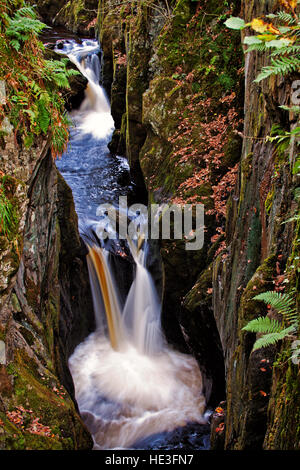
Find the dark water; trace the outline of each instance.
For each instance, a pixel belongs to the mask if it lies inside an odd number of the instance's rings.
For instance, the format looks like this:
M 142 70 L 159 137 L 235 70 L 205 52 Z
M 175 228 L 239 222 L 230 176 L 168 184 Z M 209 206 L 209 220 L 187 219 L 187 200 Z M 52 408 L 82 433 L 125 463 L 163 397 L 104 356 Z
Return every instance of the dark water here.
M 91 135 L 82 135 L 79 139 L 75 129 L 71 130 L 71 138 L 68 150 L 56 164 L 58 168 L 72 190 L 77 214 L 81 220 L 96 218 L 97 207 L 103 203 L 109 203 L 117 205 L 119 196 L 133 195 L 134 190 L 134 185 L 130 180 L 129 168 L 126 159 L 112 156 L 107 147 L 107 140 L 100 140 L 96 139 Z

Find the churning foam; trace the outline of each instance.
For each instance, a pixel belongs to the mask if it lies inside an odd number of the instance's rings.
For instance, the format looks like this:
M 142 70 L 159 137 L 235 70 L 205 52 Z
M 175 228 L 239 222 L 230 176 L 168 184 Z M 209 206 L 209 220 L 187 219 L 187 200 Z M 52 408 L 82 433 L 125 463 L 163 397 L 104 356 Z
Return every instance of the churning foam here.
M 122 312 L 109 261 L 109 253 L 104 249 L 94 245 L 89 247 L 88 263 L 98 329 L 77 347 L 69 362 L 70 370 L 74 381 L 76 398 L 82 415 L 94 439 L 96 449 L 128 448 L 144 438 L 159 433 L 172 430 L 190 423 L 204 423 L 207 419 L 203 417 L 205 402 L 202 392 L 202 383 L 201 376 L 196 360 L 191 356 L 174 351 L 168 347 L 161 331 L 160 318 L 160 303 L 150 274 L 146 268 L 146 249 L 141 249 L 131 241 L 129 245 L 136 267 L 135 278 L 130 289 Z M 109 338 L 106 337 L 103 325 L 104 316 L 108 326 Z
M 207 422 L 203 416 L 205 401 L 202 392 L 201 376 L 197 363 L 193 357 L 166 348 L 159 353 L 151 356 L 143 354 L 129 343 L 120 352 L 113 349 L 108 339 L 98 332 L 94 332 L 85 341 L 78 346 L 69 361 L 69 365 L 75 385 L 76 397 L 82 416 L 93 436 L 96 449 L 128 448 L 138 441 L 147 436 L 165 431 L 169 431 L 185 425 L 190 422 L 202 423 Z

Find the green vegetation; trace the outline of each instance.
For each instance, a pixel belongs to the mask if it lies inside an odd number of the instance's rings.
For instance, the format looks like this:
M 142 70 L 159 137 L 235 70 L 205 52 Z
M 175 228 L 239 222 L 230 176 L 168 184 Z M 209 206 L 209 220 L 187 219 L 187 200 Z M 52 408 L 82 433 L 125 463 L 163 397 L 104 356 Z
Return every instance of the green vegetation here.
M 267 316 L 256 318 L 248 323 L 243 329 L 246 331 L 264 334 L 261 338 L 257 339 L 253 347 L 253 350 L 269 346 L 297 332 L 298 326 L 298 316 L 294 299 L 291 295 L 280 293 L 273 291 L 269 291 L 260 294 L 254 297 L 254 300 L 260 300 L 272 307 L 282 316 L 283 320 L 288 322 L 289 326 L 285 326 L 284 323 L 278 321 Z
M 36 136 L 50 134 L 52 154 L 54 158 L 63 152 L 66 147 L 69 133 L 68 128 L 69 122 L 64 109 L 64 101 L 60 89 L 69 88 L 68 77 L 79 72 L 66 68 L 68 60 L 46 60 L 43 55 L 44 47 L 38 38 L 39 33 L 47 26 L 38 21 L 33 7 L 29 6 L 22 0 L 0 0 L 0 79 L 5 83 L 6 95 L 0 105 L 0 122 L 3 128 L 3 120 L 8 118 L 14 129 L 16 143 L 19 137 L 27 148 L 33 145 Z M 1 128 L 3 134 L 6 130 Z
M 252 36 L 246 36 L 244 39 L 244 44 L 249 46 L 245 53 L 255 50 L 260 51 L 270 51 L 270 65 L 263 67 L 260 73 L 254 81 L 259 82 L 272 75 L 285 75 L 299 70 L 300 66 L 300 57 L 299 59 L 300 46 L 299 42 L 300 38 L 300 21 L 299 16 L 295 12 L 295 1 L 286 2 L 286 7 L 290 9 L 290 12 L 280 11 L 275 14 L 266 15 L 266 19 L 254 18 L 251 22 L 246 24 L 244 20 L 240 18 L 232 17 L 225 22 L 226 26 L 232 29 L 243 29 L 250 26 L 258 35 Z
M 262 18 L 255 18 L 247 25 L 243 19 L 234 17 L 228 19 L 224 24 L 231 29 L 240 30 L 250 27 L 258 34 L 244 37 L 244 44 L 248 46 L 246 53 L 253 51 L 264 52 L 270 52 L 270 65 L 264 66 L 254 81 L 258 83 L 272 76 L 289 76 L 300 69 L 299 53 L 300 49 L 300 17 L 295 11 L 297 0 L 286 0 L 283 4 L 286 11 L 280 11 L 275 14 L 270 14 Z M 262 300 L 275 309 L 281 316 L 283 322 L 267 317 L 259 317 L 249 322 L 242 330 L 264 334 L 255 343 L 253 349 L 254 350 L 274 344 L 287 337 L 291 336 L 295 339 L 298 329 L 299 322 L 297 306 L 297 299 L 293 298 L 290 293 L 279 293 L 275 291 L 269 291 L 256 296 L 253 300 Z M 277 158 L 285 161 L 288 151 L 293 143 L 297 150 L 299 145 L 300 128 L 298 124 L 290 132 L 283 129 L 277 123 L 272 126 L 271 135 L 265 139 L 275 144 Z M 297 204 L 296 214 L 285 222 L 297 222 L 296 232 L 291 259 L 286 273 L 297 285 L 299 274 L 299 222 L 300 218 L 299 209 L 299 187 L 296 187 L 294 194 Z M 291 169 L 292 175 L 298 175 L 300 166 L 300 156 L 298 151 L 292 163 Z M 299 115 L 300 106 L 280 106 L 284 110 Z M 290 325 L 285 325 L 286 320 Z
M 0 233 L 7 235 L 9 234 L 12 221 L 12 216 L 13 208 L 11 203 L 7 197 L 5 193 L 5 189 L 2 182 L 2 184 L 0 187 Z

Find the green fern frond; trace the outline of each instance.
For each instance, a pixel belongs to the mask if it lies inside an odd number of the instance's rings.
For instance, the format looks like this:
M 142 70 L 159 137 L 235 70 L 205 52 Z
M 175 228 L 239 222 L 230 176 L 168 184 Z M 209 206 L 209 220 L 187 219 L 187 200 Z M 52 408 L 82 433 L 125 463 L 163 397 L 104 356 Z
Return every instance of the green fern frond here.
M 40 21 L 36 18 L 36 14 L 33 7 L 27 5 L 18 9 L 11 18 L 5 13 L 4 16 L 7 22 L 7 27 L 5 33 L 11 40 L 11 45 L 18 51 L 20 47 L 16 43 L 24 42 L 30 38 L 32 34 L 36 36 L 44 29 L 49 27 Z
M 258 43 L 249 45 L 245 53 L 250 53 L 248 52 L 254 51 L 263 52 L 267 50 L 265 43 L 261 42 L 263 43 Z
M 287 24 L 291 25 L 296 23 L 296 19 L 290 14 L 286 12 L 282 11 L 280 11 L 274 16 L 276 16 L 283 22 Z
M 300 59 L 295 57 L 280 57 L 282 58 L 275 59 L 271 58 L 271 63 L 272 65 L 264 67 L 260 73 L 254 81 L 257 83 L 266 78 L 272 75 L 285 75 L 292 72 L 296 71 L 300 69 Z
M 284 329 L 279 332 L 277 332 L 266 334 L 262 337 L 258 339 L 255 343 L 253 347 L 253 351 L 262 348 L 275 344 L 279 341 L 283 339 L 287 336 L 295 332 L 295 326 L 291 326 Z
M 20 42 L 16 39 L 12 39 L 9 43 L 16 51 L 19 51 L 21 46 Z
M 36 14 L 33 6 L 25 5 L 17 10 L 14 15 L 16 19 L 19 19 L 28 16 L 26 17 L 35 18 L 36 16 Z
M 80 75 L 80 72 L 78 70 L 72 69 L 67 69 L 65 73 L 66 73 L 66 75 L 68 78 L 72 76 L 79 75 Z
M 61 72 L 57 73 L 55 73 L 52 77 L 56 85 L 61 88 L 70 88 L 70 86 L 67 78 L 65 73 Z
M 4 234 L 5 235 L 9 235 L 13 209 L 12 205 L 5 195 L 3 187 L 3 185 L 0 189 L 0 233 Z
M 289 294 L 283 293 L 279 293 L 275 291 L 268 291 L 258 295 L 253 298 L 256 300 L 260 300 L 265 302 L 265 303 L 270 305 L 286 318 L 289 322 L 294 324 L 298 322 L 298 315 L 295 306 L 295 302 L 293 298 Z
M 44 133 L 45 134 L 47 133 L 50 123 L 50 116 L 45 106 L 45 104 L 42 99 L 40 99 L 37 104 L 38 110 L 38 119 L 39 125 L 41 129 Z
M 276 56 L 280 56 L 294 54 L 299 54 L 300 52 L 300 46 L 298 45 L 289 45 L 277 49 L 272 52 L 271 55 L 271 56 L 275 57 Z
M 255 319 L 251 321 L 243 328 L 242 329 L 246 331 L 257 333 L 265 333 L 263 334 L 270 333 L 277 333 L 281 332 L 283 328 L 281 324 L 276 320 L 270 318 L 266 316 L 267 317 L 260 317 Z
M 286 327 L 278 321 L 274 319 L 270 319 L 269 317 L 259 317 L 249 322 L 242 330 L 260 334 L 264 335 L 261 338 L 257 339 L 253 347 L 253 351 L 276 343 L 291 334 L 296 334 L 298 327 L 298 315 L 294 299 L 290 294 L 284 293 L 279 293 L 275 291 L 268 291 L 255 296 L 253 299 L 262 301 L 270 305 L 287 320 L 290 322 L 290 326 Z

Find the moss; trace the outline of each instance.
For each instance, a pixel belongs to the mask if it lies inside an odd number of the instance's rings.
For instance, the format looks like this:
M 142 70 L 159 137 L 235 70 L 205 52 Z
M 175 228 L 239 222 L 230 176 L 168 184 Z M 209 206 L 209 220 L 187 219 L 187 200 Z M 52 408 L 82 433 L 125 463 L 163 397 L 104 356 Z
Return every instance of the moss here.
M 89 8 L 88 2 L 85 0 L 69 0 L 58 12 L 55 17 L 55 24 L 62 24 L 74 32 L 88 32 L 87 26 L 91 20 L 95 18 L 96 14 L 93 10 Z
M 264 445 L 265 450 L 300 450 L 300 399 L 299 395 L 300 379 L 299 368 L 288 360 L 287 353 L 284 353 L 285 345 L 283 346 L 280 360 L 277 360 L 277 366 L 274 371 L 273 385 L 268 410 L 268 430 L 265 438 Z
M 246 319 L 248 321 L 261 315 L 262 310 L 264 307 L 260 301 L 253 300 L 253 297 L 257 295 L 262 292 L 272 289 L 273 285 L 273 279 L 275 271 L 276 265 L 276 259 L 277 259 L 275 255 L 271 255 L 260 265 L 251 279 L 248 283 L 245 289 L 241 298 L 239 319 L 243 324 L 244 327 Z
M 25 184 L 21 181 L 9 175 L 5 175 L 0 178 L 0 185 L 2 186 L 4 194 L 8 201 L 11 205 L 12 210 L 11 211 L 9 224 L 8 229 L 6 236 L 8 241 L 11 241 L 17 238 L 19 234 L 19 222 L 21 217 L 20 208 L 21 204 L 23 201 L 24 196 L 19 188 L 19 187 L 25 189 Z
M 267 195 L 267 197 L 265 201 L 265 209 L 267 214 L 269 214 L 271 210 L 273 203 L 275 191 L 273 186 L 272 190 L 269 191 Z
M 17 406 L 21 406 L 25 409 L 29 409 L 33 410 L 33 416 L 39 418 L 39 422 L 46 426 L 50 426 L 52 437 L 34 435 L 27 432 L 22 429 L 18 429 L 6 419 L 5 449 L 62 449 L 91 448 L 91 443 L 90 438 L 84 429 L 75 409 L 73 402 L 65 390 L 60 387 L 55 377 L 45 371 L 41 373 L 35 360 L 29 357 L 24 350 L 16 350 L 15 355 L 14 362 L 9 364 L 6 372 L 14 377 L 13 383 L 14 391 L 10 401 L 9 408 L 12 412 Z M 64 395 L 60 395 L 63 391 Z
M 25 430 L 18 427 L 11 423 L 5 414 L 0 412 L 0 418 L 3 424 L 0 425 L 0 449 L 4 448 L 7 450 L 66 450 L 69 448 L 64 446 L 55 435 L 53 437 L 49 437 L 41 435 L 33 434 Z

